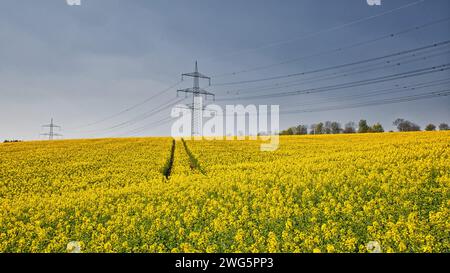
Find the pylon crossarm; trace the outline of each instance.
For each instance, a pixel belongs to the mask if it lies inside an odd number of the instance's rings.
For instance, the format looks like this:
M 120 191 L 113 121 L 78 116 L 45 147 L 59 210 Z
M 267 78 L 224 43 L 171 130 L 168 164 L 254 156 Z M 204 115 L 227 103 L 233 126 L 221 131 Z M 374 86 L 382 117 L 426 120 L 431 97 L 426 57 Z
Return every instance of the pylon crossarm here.
M 206 95 L 213 96 L 214 94 L 205 90 L 201 89 L 200 89 L 196 91 L 198 92 L 197 93 L 202 95 Z
M 187 106 L 183 107 L 181 106 L 177 106 L 173 108 L 182 109 L 191 109 L 191 107 Z
M 177 90 L 177 95 L 179 92 L 188 93 L 192 93 L 196 94 L 205 95 L 214 96 L 214 94 L 203 89 L 197 88 L 185 88 L 187 89 L 183 89 Z
M 198 72 L 193 72 L 191 73 L 184 73 L 182 74 L 182 78 L 186 76 L 189 77 L 195 77 L 205 79 L 211 80 L 211 78 Z
M 189 93 L 193 93 L 196 91 L 192 88 L 185 88 L 187 89 L 183 89 L 177 90 L 177 94 L 179 92 Z

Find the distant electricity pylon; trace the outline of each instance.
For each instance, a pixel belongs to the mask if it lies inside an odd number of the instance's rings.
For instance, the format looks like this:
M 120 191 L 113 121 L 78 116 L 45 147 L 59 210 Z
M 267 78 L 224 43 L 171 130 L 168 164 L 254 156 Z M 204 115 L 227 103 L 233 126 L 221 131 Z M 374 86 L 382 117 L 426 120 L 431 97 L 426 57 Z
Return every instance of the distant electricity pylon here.
M 41 134 L 49 137 L 49 140 L 53 140 L 55 136 L 63 136 L 60 134 L 58 134 L 54 132 L 54 129 L 57 128 L 61 129 L 61 126 L 55 125 L 53 122 L 53 118 L 51 118 L 51 123 L 46 125 L 42 125 L 42 127 L 45 127 L 49 128 L 49 133 L 45 133 Z
M 192 110 L 191 121 L 191 136 L 202 136 L 202 112 L 203 108 L 202 99 L 202 95 L 204 95 L 206 101 L 208 96 L 212 96 L 215 101 L 215 96 L 214 94 L 200 88 L 199 85 L 199 80 L 200 78 L 209 80 L 209 87 L 211 84 L 211 78 L 204 75 L 198 72 L 197 60 L 195 63 L 195 71 L 191 73 L 186 73 L 182 74 L 182 80 L 184 80 L 184 77 L 193 77 L 193 88 L 189 88 L 185 89 L 177 90 L 177 97 L 180 92 L 185 93 L 186 97 L 188 93 L 193 93 L 193 104 L 188 108 Z

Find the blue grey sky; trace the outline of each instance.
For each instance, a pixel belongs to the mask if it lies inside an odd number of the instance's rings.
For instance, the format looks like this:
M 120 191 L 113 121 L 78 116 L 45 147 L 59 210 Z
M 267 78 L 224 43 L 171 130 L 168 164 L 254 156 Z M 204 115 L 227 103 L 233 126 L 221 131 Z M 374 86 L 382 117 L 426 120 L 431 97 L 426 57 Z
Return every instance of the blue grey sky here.
M 213 76 L 213 84 L 249 80 L 313 70 L 367 59 L 428 45 L 450 39 L 450 21 L 356 47 L 251 72 L 224 76 L 220 75 L 272 64 L 331 50 L 421 25 L 450 16 L 450 0 L 426 0 L 414 5 L 417 0 L 382 0 L 382 6 L 369 6 L 365 0 L 174 0 L 81 0 L 82 6 L 68 6 L 65 0 L 2 0 L 0 10 L 0 139 L 40 139 L 39 134 L 45 132 L 39 125 L 48 123 L 52 116 L 61 128 L 65 138 L 74 138 L 143 135 L 170 135 L 170 123 L 157 123 L 169 115 L 170 109 L 157 113 L 128 126 L 117 126 L 149 111 L 169 101 L 177 101 L 175 88 L 132 110 L 100 123 L 95 123 L 138 103 L 179 81 L 181 73 L 191 72 L 197 59 L 201 73 Z M 208 86 L 204 81 L 202 85 L 219 98 L 236 98 L 227 104 L 279 104 L 281 110 L 302 110 L 351 105 L 356 103 L 449 89 L 449 84 L 415 90 L 356 99 L 352 98 L 383 89 L 450 78 L 450 71 L 446 71 L 405 79 L 314 94 L 265 99 L 239 100 L 240 96 L 275 93 L 337 84 L 367 79 L 450 63 L 449 46 L 432 52 L 425 58 L 364 72 L 363 65 L 305 76 L 271 81 L 227 86 Z M 415 122 L 423 127 L 429 123 L 450 122 L 450 97 L 443 97 L 411 102 L 307 113 L 281 114 L 281 128 L 299 124 L 311 124 L 328 120 L 338 121 L 342 123 L 367 119 L 369 123 L 381 122 L 387 130 L 393 129 L 392 120 L 401 117 Z M 289 82 L 298 80 L 296 86 L 263 91 L 264 86 Z M 187 79 L 176 88 L 187 88 L 193 84 Z M 381 16 L 374 16 L 409 4 L 409 6 Z M 323 79 L 331 73 L 342 76 L 331 79 Z M 341 74 L 352 69 L 357 73 Z M 306 80 L 311 77 L 317 77 L 315 81 Z M 341 26 L 362 19 L 357 23 Z

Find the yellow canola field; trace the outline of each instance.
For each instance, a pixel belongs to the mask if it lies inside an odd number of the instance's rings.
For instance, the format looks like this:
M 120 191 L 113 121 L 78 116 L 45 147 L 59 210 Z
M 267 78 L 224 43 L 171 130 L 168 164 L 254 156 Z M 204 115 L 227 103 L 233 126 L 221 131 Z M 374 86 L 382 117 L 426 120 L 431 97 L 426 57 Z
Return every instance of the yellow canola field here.
M 282 137 L 280 149 L 275 152 L 261 152 L 259 141 L 185 141 L 190 156 L 180 140 L 176 141 L 169 179 L 163 177 L 171 155 L 172 140 L 168 138 L 115 139 L 16 143 L 0 145 L 0 252 L 65 252 L 67 243 L 74 241 L 80 242 L 82 252 L 367 252 L 369 242 L 379 244 L 382 252 L 450 252 L 450 132 L 421 132 L 417 133 L 397 133 Z

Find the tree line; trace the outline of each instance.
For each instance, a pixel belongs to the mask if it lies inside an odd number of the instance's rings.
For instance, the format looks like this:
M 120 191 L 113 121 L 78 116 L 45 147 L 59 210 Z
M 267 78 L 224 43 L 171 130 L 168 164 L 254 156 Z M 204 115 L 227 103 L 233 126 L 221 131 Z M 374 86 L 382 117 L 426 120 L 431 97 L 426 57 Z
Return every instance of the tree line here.
M 341 123 L 334 121 L 328 121 L 310 125 L 308 130 L 308 126 L 301 124 L 297 126 L 291 127 L 287 129 L 280 132 L 280 135 L 290 135 L 323 134 L 338 134 L 342 133 L 346 134 L 357 133 L 381 133 L 385 131 L 382 125 L 378 122 L 374 124 L 369 125 L 366 120 L 360 120 L 357 126 L 353 121 L 347 123 L 342 127 Z M 399 132 L 421 131 L 421 127 L 415 123 L 401 118 L 397 118 L 393 123 Z M 433 124 L 429 124 L 425 127 L 425 131 L 434 131 L 438 128 L 442 131 L 449 130 L 449 125 L 446 123 L 442 123 L 437 126 Z
M 23 142 L 21 140 L 4 140 L 3 143 L 12 143 Z

